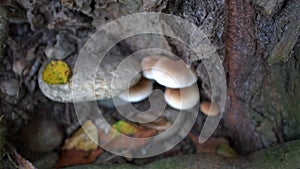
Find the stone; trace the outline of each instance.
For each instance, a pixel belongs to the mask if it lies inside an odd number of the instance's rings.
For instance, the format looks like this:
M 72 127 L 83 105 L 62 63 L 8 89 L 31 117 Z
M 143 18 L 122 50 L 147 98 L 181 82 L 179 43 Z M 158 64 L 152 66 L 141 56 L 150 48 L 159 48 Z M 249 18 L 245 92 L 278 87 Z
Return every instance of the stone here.
M 42 118 L 37 118 L 25 125 L 21 132 L 20 139 L 20 140 L 23 144 L 23 145 L 33 152 L 38 153 L 43 153 L 50 152 L 56 148 L 62 143 L 64 135 L 64 133 L 62 129 L 59 125 L 59 124 L 54 121 L 50 119 Z
M 1 92 L 10 96 L 16 96 L 18 94 L 19 88 L 19 84 L 17 80 L 11 79 L 13 80 L 7 81 L 3 81 L 0 86 L 1 90 Z
M 75 52 L 76 48 L 74 44 L 73 44 L 68 36 L 62 33 L 56 35 L 56 41 L 55 45 L 50 45 L 49 43 L 46 47 L 44 52 L 48 59 L 53 58 L 60 60 L 64 60 L 65 59 L 73 53 Z
M 22 59 L 14 61 L 13 65 L 13 69 L 14 73 L 15 73 L 20 76 L 22 76 L 23 70 L 25 75 L 28 71 L 24 70 L 26 68 L 27 62 L 25 59 Z

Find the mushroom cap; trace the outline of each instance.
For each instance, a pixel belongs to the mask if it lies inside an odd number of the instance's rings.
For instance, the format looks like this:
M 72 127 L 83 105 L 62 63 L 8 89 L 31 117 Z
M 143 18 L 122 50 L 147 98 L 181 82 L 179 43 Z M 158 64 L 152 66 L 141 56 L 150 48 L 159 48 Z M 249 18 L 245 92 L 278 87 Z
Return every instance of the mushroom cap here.
M 218 115 L 219 111 L 219 108 L 217 104 L 212 102 L 206 101 L 205 101 L 200 104 L 200 108 L 203 113 L 208 116 L 214 116 Z
M 196 84 L 186 88 L 176 89 L 167 88 L 165 91 L 164 96 L 165 100 L 169 106 L 170 106 L 176 109 L 185 110 L 192 108 L 198 103 L 200 97 L 198 88 Z
M 151 71 L 153 67 L 159 59 L 164 58 L 166 57 L 164 56 L 152 55 L 154 56 L 148 56 L 144 58 L 143 59 L 141 63 L 141 65 L 143 72 L 143 76 L 148 79 L 154 79 L 152 75 Z
M 158 60 L 151 70 L 152 75 L 156 81 L 160 84 L 169 88 L 184 88 L 193 85 L 197 80 L 196 73 L 189 68 L 188 68 L 185 63 L 181 60 L 176 60 L 165 57 Z
M 143 78 L 141 78 L 139 82 L 135 85 L 130 88 L 126 91 L 120 94 L 119 97 L 120 98 L 125 101 L 130 102 L 138 102 L 143 100 L 149 96 L 152 92 L 153 86 L 153 81 Z

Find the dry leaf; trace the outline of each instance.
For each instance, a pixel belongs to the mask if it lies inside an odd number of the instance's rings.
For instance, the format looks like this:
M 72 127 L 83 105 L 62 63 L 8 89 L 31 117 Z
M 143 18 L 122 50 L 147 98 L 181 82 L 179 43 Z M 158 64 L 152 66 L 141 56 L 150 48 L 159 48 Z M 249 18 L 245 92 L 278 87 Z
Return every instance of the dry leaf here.
M 98 149 L 90 151 L 86 151 L 80 150 L 70 149 L 72 150 L 67 150 L 63 151 L 59 160 L 56 165 L 56 167 L 61 168 L 59 167 L 64 167 L 76 165 L 89 164 L 93 163 L 104 151 L 102 149 Z
M 15 151 L 14 151 L 16 158 L 16 160 L 19 166 L 19 169 L 37 169 L 32 163 L 25 159 Z
M 157 130 L 142 130 L 144 131 L 140 131 L 134 134 L 133 137 L 136 138 L 148 138 L 153 136 L 157 134 Z
M 75 149 L 80 150 L 85 150 L 85 151 L 97 149 L 98 145 L 98 130 L 97 128 L 92 121 L 88 120 L 90 121 L 86 121 L 84 125 L 76 132 L 74 133 L 72 137 L 66 140 L 64 146 L 63 145 L 63 150 Z
M 216 153 L 218 147 L 222 144 L 229 144 L 228 140 L 222 137 L 211 137 L 206 140 L 206 142 L 202 143 L 202 144 L 198 142 L 198 137 L 191 133 L 188 134 L 192 141 L 196 147 L 196 152 L 199 153 Z
M 227 157 L 238 157 L 239 155 L 234 149 L 227 144 L 221 144 L 217 149 L 217 154 Z
M 169 121 L 168 120 L 168 119 L 164 117 L 161 117 L 152 122 L 148 123 L 144 123 L 140 124 L 140 125 L 149 129 L 152 129 L 160 131 L 165 131 L 169 129 L 172 125 L 173 124 Z
M 131 123 L 129 123 L 123 120 L 121 120 L 117 122 L 112 125 L 112 129 L 113 128 L 117 131 L 123 134 L 127 135 L 134 134 L 140 130 L 141 130 L 138 126 Z
M 120 137 L 120 134 L 116 133 L 115 134 L 112 130 L 109 134 L 105 134 L 102 130 L 99 130 L 99 135 L 100 145 L 104 147 L 105 148 L 113 150 L 135 149 L 138 149 L 144 146 L 147 142 L 147 139 L 138 141 L 140 142 L 135 142 L 129 137 Z M 151 137 L 157 134 L 157 131 L 155 130 L 142 130 L 144 131 L 139 131 L 134 134 L 133 133 L 133 138 L 146 138 Z
M 62 61 L 51 61 L 46 67 L 43 73 L 43 79 L 46 83 L 51 84 L 66 84 L 68 81 L 71 75 L 71 70 L 67 63 L 66 63 Z

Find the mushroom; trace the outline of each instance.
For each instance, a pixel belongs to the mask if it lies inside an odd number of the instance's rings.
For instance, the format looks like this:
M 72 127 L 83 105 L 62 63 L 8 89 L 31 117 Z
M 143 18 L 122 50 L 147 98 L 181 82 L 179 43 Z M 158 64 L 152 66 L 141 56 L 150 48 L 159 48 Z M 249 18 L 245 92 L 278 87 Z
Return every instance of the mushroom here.
M 153 86 L 153 81 L 143 78 L 141 78 L 139 82 L 135 85 L 130 88 L 126 91 L 120 94 L 119 97 L 120 98 L 125 101 L 130 102 L 138 102 L 143 100 L 149 96 L 152 92 Z
M 206 101 L 205 101 L 200 104 L 200 108 L 203 113 L 208 116 L 214 116 L 218 115 L 219 111 L 219 108 L 217 104 L 212 102 Z
M 152 75 L 151 71 L 153 67 L 159 59 L 164 58 L 166 57 L 162 56 L 154 55 L 152 56 L 148 56 L 144 58 L 143 59 L 141 63 L 141 65 L 143 72 L 143 76 L 148 79 L 154 79 Z
M 151 71 L 151 73 L 154 79 L 160 84 L 169 88 L 184 88 L 193 85 L 197 80 L 197 78 L 195 72 L 188 68 L 185 63 L 181 60 L 176 60 L 165 57 L 160 59 L 159 59 L 153 67 Z
M 164 94 L 164 97 L 168 105 L 176 109 L 185 110 L 192 108 L 198 103 L 200 97 L 197 85 L 193 84 L 195 85 L 193 85 L 189 87 L 179 89 L 175 89 L 167 88 Z

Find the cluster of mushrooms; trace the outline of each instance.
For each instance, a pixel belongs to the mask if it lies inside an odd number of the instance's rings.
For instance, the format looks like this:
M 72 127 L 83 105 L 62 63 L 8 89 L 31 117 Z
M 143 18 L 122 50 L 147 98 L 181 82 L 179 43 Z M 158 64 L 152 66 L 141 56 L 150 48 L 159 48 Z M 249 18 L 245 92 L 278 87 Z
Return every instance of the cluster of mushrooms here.
M 141 65 L 143 72 L 143 76 L 138 83 L 119 95 L 119 99 L 120 98 L 125 101 L 134 103 L 139 102 L 145 99 L 150 96 L 153 90 L 153 82 L 155 81 L 166 88 L 164 94 L 164 98 L 166 102 L 170 107 L 181 110 L 187 110 L 193 108 L 198 102 L 200 98 L 199 91 L 197 85 L 197 77 L 193 69 L 188 68 L 186 64 L 182 60 L 178 59 L 172 59 L 168 57 L 164 56 L 147 56 L 141 61 Z M 217 104 L 205 101 L 200 104 L 200 108 L 202 112 L 208 116 L 213 116 L 218 115 L 219 111 Z

